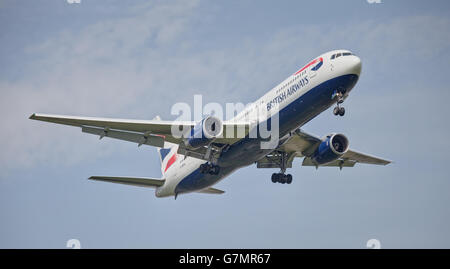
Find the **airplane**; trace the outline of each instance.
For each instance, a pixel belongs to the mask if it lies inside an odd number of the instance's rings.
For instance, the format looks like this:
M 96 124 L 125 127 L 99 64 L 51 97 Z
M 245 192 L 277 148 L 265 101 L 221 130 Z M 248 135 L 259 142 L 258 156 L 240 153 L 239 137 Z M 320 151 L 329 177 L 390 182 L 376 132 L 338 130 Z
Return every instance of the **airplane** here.
M 334 105 L 333 114 L 337 116 L 344 116 L 345 110 L 342 104 L 356 84 L 360 76 L 362 65 L 360 58 L 348 50 L 334 50 L 321 55 L 311 61 L 236 115 L 233 119 L 225 121 L 210 115 L 199 121 L 163 121 L 158 116 L 151 120 L 136 120 L 70 116 L 33 113 L 30 119 L 79 127 L 85 133 L 127 141 L 143 145 L 156 146 L 160 158 L 162 178 L 98 176 L 90 176 L 91 180 L 154 188 L 156 197 L 176 197 L 180 194 L 194 193 L 223 194 L 224 191 L 211 187 L 236 170 L 256 163 L 257 168 L 274 168 L 281 170 L 277 173 L 273 173 L 270 180 L 274 183 L 291 184 L 293 179 L 291 174 L 286 174 L 286 169 L 291 168 L 294 158 L 303 158 L 302 166 L 323 167 L 354 167 L 356 163 L 388 165 L 391 161 L 349 149 L 349 142 L 345 134 L 333 133 L 321 138 L 303 131 L 301 127 L 321 113 Z M 262 141 L 268 141 L 260 136 L 251 137 L 251 132 L 265 123 L 268 127 L 276 116 L 278 123 L 278 139 L 274 147 L 261 147 Z M 269 112 L 263 120 L 256 120 L 250 116 L 255 111 Z M 174 135 L 173 126 L 186 130 L 182 136 Z M 239 137 L 233 134 L 242 127 L 246 131 Z

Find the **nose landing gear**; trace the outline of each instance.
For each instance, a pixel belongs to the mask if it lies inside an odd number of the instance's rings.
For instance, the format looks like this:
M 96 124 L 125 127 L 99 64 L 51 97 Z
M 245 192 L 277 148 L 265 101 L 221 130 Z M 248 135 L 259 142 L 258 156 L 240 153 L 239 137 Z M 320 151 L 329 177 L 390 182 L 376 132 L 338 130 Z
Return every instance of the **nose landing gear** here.
M 333 110 L 333 114 L 337 116 L 337 115 L 342 116 L 344 116 L 345 112 L 345 108 L 340 106 L 344 101 L 344 94 L 340 91 L 335 91 L 335 94 L 334 92 L 333 97 L 336 96 L 337 98 L 337 104 L 335 108 Z
M 334 108 L 333 113 L 335 115 L 344 116 L 345 114 L 345 108 L 343 107 L 341 107 L 338 105 Z

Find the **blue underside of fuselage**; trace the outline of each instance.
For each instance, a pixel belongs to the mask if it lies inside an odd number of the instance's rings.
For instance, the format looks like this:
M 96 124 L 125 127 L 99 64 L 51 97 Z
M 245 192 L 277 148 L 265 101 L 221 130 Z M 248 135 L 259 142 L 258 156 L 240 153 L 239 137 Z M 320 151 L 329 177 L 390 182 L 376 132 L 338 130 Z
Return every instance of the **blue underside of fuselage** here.
M 290 131 L 297 129 L 328 108 L 337 102 L 332 98 L 333 92 L 338 89 L 344 89 L 348 92 L 352 89 L 358 80 L 358 76 L 353 74 L 337 77 L 327 81 L 313 88 L 279 111 L 279 122 L 280 138 Z M 175 193 L 184 193 L 197 191 L 208 187 L 216 183 L 236 169 L 252 164 L 274 150 L 261 149 L 261 140 L 259 139 L 246 137 L 231 146 L 227 151 L 222 153 L 218 163 L 221 168 L 219 175 L 204 174 L 197 169 L 180 181 L 175 189 Z

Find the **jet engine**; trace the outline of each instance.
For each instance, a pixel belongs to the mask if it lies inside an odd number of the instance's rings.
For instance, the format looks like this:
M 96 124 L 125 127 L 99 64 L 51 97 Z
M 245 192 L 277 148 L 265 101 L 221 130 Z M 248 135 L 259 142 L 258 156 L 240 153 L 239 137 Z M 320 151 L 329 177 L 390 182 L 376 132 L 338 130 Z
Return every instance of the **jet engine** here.
M 322 165 L 336 160 L 348 151 L 349 145 L 348 139 L 342 134 L 333 134 L 327 136 L 320 144 L 315 152 L 311 158 L 313 161 L 319 165 Z
M 217 118 L 212 116 L 208 116 L 194 126 L 185 140 L 185 146 L 195 149 L 200 147 L 209 145 L 212 142 L 218 137 L 221 137 L 223 132 L 223 124 L 221 120 Z

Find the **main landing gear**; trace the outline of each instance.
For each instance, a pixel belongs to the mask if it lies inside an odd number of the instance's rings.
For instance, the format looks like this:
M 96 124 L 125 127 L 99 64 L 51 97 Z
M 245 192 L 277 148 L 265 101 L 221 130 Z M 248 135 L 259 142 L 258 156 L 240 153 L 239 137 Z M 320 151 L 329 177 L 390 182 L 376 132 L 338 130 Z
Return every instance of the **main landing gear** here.
M 285 174 L 286 170 L 286 164 L 288 160 L 287 155 L 284 151 L 283 153 L 282 151 L 280 161 L 280 166 L 281 170 L 280 173 L 276 173 L 272 174 L 271 179 L 272 183 L 290 184 L 292 183 L 292 179 L 293 179 L 291 174 Z
M 271 179 L 273 183 L 290 184 L 292 183 L 292 175 L 290 174 L 278 173 L 274 173 L 273 175 L 272 173 Z
M 204 174 L 218 175 L 220 171 L 220 167 L 219 166 L 215 164 L 217 160 L 214 156 L 213 152 L 212 151 L 212 146 L 213 145 L 209 144 L 205 155 L 205 159 L 209 160 L 208 161 L 207 163 L 204 163 L 200 165 L 200 171 L 203 175 Z
M 333 110 L 333 114 L 337 116 L 337 115 L 342 116 L 344 116 L 345 112 L 345 108 L 340 106 L 344 101 L 344 93 L 340 91 L 338 91 L 333 95 L 337 96 L 337 104 L 335 108 Z
M 214 164 L 208 162 L 200 165 L 200 172 L 204 174 L 209 173 L 207 174 L 215 175 L 219 174 L 220 170 L 220 167 L 218 165 L 214 165 Z

